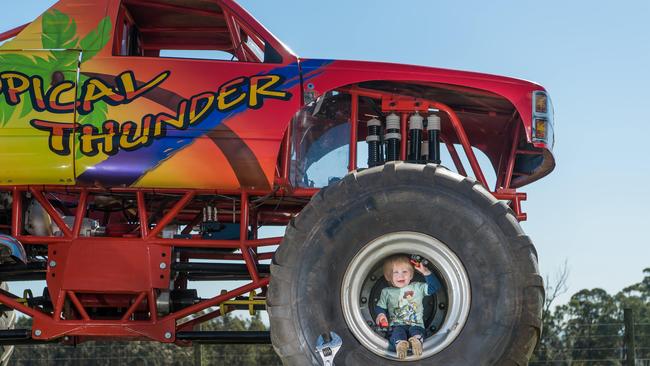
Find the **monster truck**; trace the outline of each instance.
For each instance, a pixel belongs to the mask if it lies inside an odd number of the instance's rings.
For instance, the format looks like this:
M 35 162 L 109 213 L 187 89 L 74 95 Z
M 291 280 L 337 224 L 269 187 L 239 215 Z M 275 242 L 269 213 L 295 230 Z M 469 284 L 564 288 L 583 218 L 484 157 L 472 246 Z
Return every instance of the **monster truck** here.
M 2 345 L 49 342 L 71 344 L 100 339 L 136 339 L 188 345 L 193 342 L 244 343 L 271 342 L 286 365 L 319 364 L 323 341 L 334 338 L 342 342 L 335 363 L 344 365 L 395 364 L 400 362 L 373 322 L 378 295 L 387 284 L 380 269 L 383 259 L 398 253 L 423 257 L 442 284 L 442 290 L 424 300 L 426 334 L 422 359 L 408 355 L 407 364 L 484 365 L 526 365 L 540 335 L 543 289 L 534 246 L 518 224 L 527 218 L 520 205 L 527 195 L 517 189 L 553 171 L 553 109 L 544 87 L 522 80 L 484 74 L 395 64 L 299 58 L 233 0 L 61 0 L 31 23 L 1 34 L 0 68 L 0 282 L 14 286 L 21 281 L 41 281 L 46 289 L 17 295 L 0 289 L 0 302 L 7 317 L 15 310 L 32 318 L 32 329 L 12 329 L 11 322 L 3 322 L 0 338 Z M 271 332 L 197 332 L 195 326 L 235 310 L 269 311 Z M 283 237 L 266 237 L 260 227 L 287 227 Z M 198 296 L 197 287 L 209 282 L 209 297 Z M 492 169 L 494 180 L 489 184 L 483 169 Z

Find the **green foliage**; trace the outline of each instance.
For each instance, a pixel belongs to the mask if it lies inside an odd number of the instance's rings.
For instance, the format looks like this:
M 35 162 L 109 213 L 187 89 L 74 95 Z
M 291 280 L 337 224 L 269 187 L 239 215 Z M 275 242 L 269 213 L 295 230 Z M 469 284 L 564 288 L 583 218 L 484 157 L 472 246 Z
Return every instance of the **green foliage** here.
M 75 22 L 67 15 L 55 9 L 44 13 L 42 20 L 42 41 L 44 49 L 75 49 L 78 43 L 76 36 L 77 27 Z
M 49 64 L 49 60 L 39 56 L 31 57 L 19 54 L 6 54 L 0 53 L 0 65 L 2 65 L 2 71 L 19 71 L 26 75 L 50 75 L 49 73 L 51 65 Z M 11 118 L 17 106 L 11 106 L 2 98 L 0 98 L 0 127 L 3 127 Z M 32 110 L 27 104 L 32 102 L 23 96 L 23 109 L 20 117 L 23 117 Z
M 54 73 L 61 72 L 66 80 L 76 80 L 79 51 L 83 52 L 81 63 L 88 61 L 97 55 L 99 51 L 105 47 L 110 37 L 111 28 L 112 24 L 109 17 L 103 18 L 95 29 L 91 31 L 81 40 L 77 37 L 77 23 L 67 15 L 55 9 L 44 13 L 42 21 L 42 38 L 43 49 L 51 51 L 46 58 L 36 56 L 30 57 L 20 54 L 0 54 L 1 71 L 19 71 L 29 76 L 42 76 L 44 89 L 51 87 Z M 4 100 L 0 98 L 0 128 L 7 124 L 15 111 L 16 107 L 8 105 Z M 99 110 L 90 116 L 94 120 L 104 120 L 107 113 L 107 107 L 102 103 L 98 103 L 95 108 Z M 34 109 L 29 98 L 23 98 L 21 119 Z
M 92 59 L 100 50 L 104 48 L 110 36 L 111 26 L 112 25 L 109 17 L 105 17 L 100 22 L 97 27 L 79 42 L 79 47 L 83 52 L 82 63 Z
M 573 295 L 568 303 L 557 307 L 553 310 L 545 311 L 544 317 L 542 337 L 531 361 L 531 365 L 622 365 L 625 329 L 623 315 L 624 309 L 633 309 L 635 325 L 636 353 L 638 358 L 650 359 L 650 268 L 643 271 L 645 276 L 642 282 L 627 287 L 614 296 L 601 289 L 582 290 Z

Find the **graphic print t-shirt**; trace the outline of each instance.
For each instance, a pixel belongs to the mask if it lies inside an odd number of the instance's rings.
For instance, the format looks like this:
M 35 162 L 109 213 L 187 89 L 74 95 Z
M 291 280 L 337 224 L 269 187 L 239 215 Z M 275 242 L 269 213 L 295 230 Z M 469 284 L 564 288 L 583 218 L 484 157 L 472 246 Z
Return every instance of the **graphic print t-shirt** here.
M 377 306 L 388 310 L 388 315 L 391 326 L 403 325 L 424 327 L 423 318 L 423 300 L 427 290 L 427 284 L 420 282 L 414 282 L 402 288 L 391 287 L 387 287 L 382 290 Z

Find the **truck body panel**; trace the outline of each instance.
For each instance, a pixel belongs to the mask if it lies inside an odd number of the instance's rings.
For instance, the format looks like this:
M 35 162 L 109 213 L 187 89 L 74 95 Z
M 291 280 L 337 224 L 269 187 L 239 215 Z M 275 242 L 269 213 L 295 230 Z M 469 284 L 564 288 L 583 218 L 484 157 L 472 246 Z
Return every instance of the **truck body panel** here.
M 409 95 L 409 89 L 445 102 L 460 113 L 469 112 L 463 117 L 471 144 L 485 153 L 496 171 L 509 144 L 509 122 L 519 119 L 529 148 L 544 150 L 543 158 L 521 163 L 532 168 L 526 178 L 513 177 L 513 185 L 520 186 L 548 174 L 553 169 L 552 142 L 533 141 L 532 96 L 534 91 L 544 91 L 543 87 L 523 80 L 470 72 L 372 62 L 299 59 L 234 2 L 224 1 L 199 9 L 204 18 L 190 18 L 165 1 L 149 14 L 140 2 L 62 0 L 20 32 L 15 38 L 0 46 L 0 67 L 2 86 L 0 96 L 0 167 L 0 184 L 52 184 L 112 187 L 168 187 L 234 189 L 270 189 L 275 181 L 282 142 L 291 120 L 305 103 L 303 96 L 316 98 L 334 90 L 364 84 Z M 172 17 L 179 27 L 210 22 L 209 13 L 220 9 L 238 20 L 241 34 L 246 30 L 257 35 L 279 55 L 273 63 L 187 59 L 160 56 L 161 50 L 190 42 L 195 49 L 226 47 L 195 35 L 202 32 L 171 33 L 167 44 L 146 31 L 156 28 L 156 18 Z M 135 55 L 129 54 L 129 32 L 136 28 L 142 49 Z M 32 101 L 42 97 L 41 104 Z

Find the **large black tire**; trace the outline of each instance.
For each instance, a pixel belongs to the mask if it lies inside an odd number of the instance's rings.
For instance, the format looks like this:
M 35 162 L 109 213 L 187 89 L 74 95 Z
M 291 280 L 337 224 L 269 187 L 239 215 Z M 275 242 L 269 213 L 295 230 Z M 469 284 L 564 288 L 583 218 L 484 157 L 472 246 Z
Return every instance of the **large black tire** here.
M 271 337 L 276 351 L 287 366 L 315 365 L 322 364 L 314 350 L 318 335 L 332 330 L 342 337 L 343 345 L 335 359 L 336 365 L 392 365 L 405 364 L 373 354 L 357 341 L 346 323 L 341 304 L 341 282 L 350 262 L 365 245 L 381 235 L 404 231 L 422 233 L 434 237 L 449 247 L 461 261 L 467 273 L 471 290 L 471 304 L 465 325 L 451 344 L 431 357 L 406 363 L 416 365 L 526 365 L 540 337 L 543 285 L 538 269 L 536 252 L 529 238 L 524 234 L 511 210 L 476 182 L 434 165 L 393 163 L 351 174 L 319 192 L 287 228 L 285 238 L 276 253 L 271 268 L 271 281 L 267 300 L 271 326 Z

